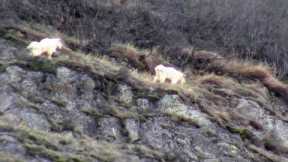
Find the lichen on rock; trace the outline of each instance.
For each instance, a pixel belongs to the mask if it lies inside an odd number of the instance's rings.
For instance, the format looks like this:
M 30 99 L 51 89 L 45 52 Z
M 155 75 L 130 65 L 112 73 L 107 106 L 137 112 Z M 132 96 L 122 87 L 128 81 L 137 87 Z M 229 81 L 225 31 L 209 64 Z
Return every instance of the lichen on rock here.
M 173 118 L 179 119 L 180 120 L 184 120 L 192 123 L 198 125 L 196 126 L 204 127 L 208 127 L 212 124 L 206 115 L 202 113 L 198 110 L 192 107 L 193 106 L 188 106 L 182 103 L 181 104 L 180 98 L 176 95 L 165 95 L 159 102 L 158 104 L 161 112 L 162 112 L 165 114 L 169 115 Z

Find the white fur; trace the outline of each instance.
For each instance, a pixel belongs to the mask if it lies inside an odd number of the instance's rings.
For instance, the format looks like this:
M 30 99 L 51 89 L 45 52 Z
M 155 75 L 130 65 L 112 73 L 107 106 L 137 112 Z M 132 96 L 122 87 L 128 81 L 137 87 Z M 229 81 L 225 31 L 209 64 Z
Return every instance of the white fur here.
M 42 53 L 43 52 L 41 46 L 39 42 L 32 41 L 34 42 L 31 42 L 27 48 L 28 49 L 32 50 L 31 51 L 32 56 L 40 56 Z
M 46 39 L 42 39 L 40 42 L 36 42 L 34 41 L 29 44 L 27 48 L 31 50 L 31 55 L 34 56 L 39 56 L 45 53 L 47 53 L 48 59 L 52 59 L 52 55 L 58 50 L 56 49 L 62 49 L 63 47 L 63 45 L 61 39 L 57 38 L 44 38 Z
M 166 79 L 169 79 L 171 82 L 171 84 L 178 84 L 176 83 L 184 84 L 185 82 L 185 74 L 180 71 L 179 71 L 172 67 L 165 67 L 164 65 L 160 64 L 155 67 L 155 73 L 154 80 L 152 81 L 156 82 L 165 83 Z

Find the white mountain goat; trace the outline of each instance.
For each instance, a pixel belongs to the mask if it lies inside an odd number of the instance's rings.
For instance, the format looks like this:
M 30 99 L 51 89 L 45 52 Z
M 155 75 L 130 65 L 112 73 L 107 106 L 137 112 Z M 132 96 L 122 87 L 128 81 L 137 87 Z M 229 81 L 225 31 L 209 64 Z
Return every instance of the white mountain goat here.
M 31 42 L 27 47 L 31 52 L 31 55 L 34 56 L 40 56 L 44 54 L 47 54 L 48 59 L 52 59 L 52 56 L 58 49 L 62 49 L 63 48 L 63 44 L 60 38 L 46 38 L 44 39 L 43 39 L 39 42 L 34 42 L 36 41 Z
M 156 82 L 165 83 L 167 78 L 168 79 L 169 79 L 172 85 L 173 84 L 178 84 L 176 83 L 184 84 L 185 82 L 185 74 L 180 71 L 179 71 L 172 67 L 165 67 L 164 65 L 160 64 L 155 67 L 155 73 L 154 80 L 152 81 Z

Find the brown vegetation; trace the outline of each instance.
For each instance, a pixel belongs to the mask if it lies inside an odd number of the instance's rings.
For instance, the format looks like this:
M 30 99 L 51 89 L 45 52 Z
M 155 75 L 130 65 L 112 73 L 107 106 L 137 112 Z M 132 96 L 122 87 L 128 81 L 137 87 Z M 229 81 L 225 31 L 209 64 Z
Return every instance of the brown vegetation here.
M 146 68 L 151 74 L 155 74 L 155 67 L 160 64 L 161 64 L 161 63 L 160 59 L 155 56 L 151 55 L 147 55 L 149 56 L 144 56 L 143 60 L 140 61 L 143 62 L 145 66 L 145 70 Z
M 152 48 L 156 46 L 164 47 L 188 47 L 183 52 L 192 46 L 196 49 L 205 49 L 218 51 L 222 51 L 227 54 L 226 56 L 237 55 L 246 58 L 264 60 L 277 67 L 280 76 L 287 74 L 287 37 L 287 14 L 286 10 L 287 0 L 280 0 L 276 2 L 259 0 L 249 1 L 238 0 L 234 1 L 220 0 L 218 4 L 214 1 L 204 1 L 194 0 L 177 2 L 171 1 L 163 3 L 160 1 L 139 1 L 117 0 L 102 1 L 98 0 L 88 3 L 85 1 L 72 1 L 68 3 L 63 0 L 57 1 L 57 5 L 52 1 L 48 1 L 40 0 L 36 2 L 32 0 L 23 1 L 19 0 L 9 1 L 7 0 L 0 4 L 0 11 L 3 18 L 16 17 L 18 22 L 23 20 L 27 22 L 37 22 L 43 25 L 50 25 L 55 27 L 62 32 L 66 34 L 77 38 L 80 42 L 84 42 L 82 48 L 87 52 L 97 52 L 104 53 L 110 47 L 114 40 L 121 42 L 132 42 L 142 48 Z
M 140 69 L 144 69 L 145 67 L 143 63 L 140 61 L 143 60 L 145 57 L 145 53 L 140 53 L 134 46 L 127 44 L 129 45 L 113 45 L 110 50 L 110 54 L 111 56 L 121 60 L 122 62 L 125 58 L 127 61 L 127 62 L 135 68 Z
M 262 83 L 270 90 L 278 94 L 286 100 L 284 101 L 288 101 L 288 86 L 275 78 L 272 76 L 268 77 L 267 77 L 262 80 Z
M 243 62 L 235 60 L 230 62 L 226 60 L 222 60 L 223 62 L 223 71 L 227 73 L 230 73 L 235 75 L 239 75 L 246 78 L 259 80 L 261 83 L 271 91 L 274 92 L 282 97 L 287 101 L 288 101 L 288 86 L 284 83 L 280 81 L 276 78 L 274 77 L 271 69 L 267 66 L 260 64 L 254 64 L 246 62 L 243 63 Z
M 126 59 L 128 63 L 132 65 L 135 69 L 148 72 L 151 74 L 155 74 L 154 67 L 160 64 L 174 66 L 164 61 L 167 60 L 174 63 L 172 56 L 167 55 L 163 55 L 166 58 L 161 58 L 162 54 L 167 54 L 173 52 L 182 58 L 185 58 L 184 63 L 185 61 L 186 65 L 182 64 L 182 66 L 176 63 L 175 65 L 182 68 L 189 66 L 191 71 L 206 71 L 206 72 L 225 75 L 226 74 L 243 78 L 254 79 L 259 80 L 265 86 L 270 90 L 278 94 L 286 100 L 288 100 L 288 86 L 277 79 L 273 76 L 272 69 L 266 65 L 260 64 L 252 63 L 248 61 L 241 61 L 238 59 L 230 59 L 224 58 L 220 55 L 218 53 L 201 50 L 202 51 L 197 51 L 192 48 L 178 48 L 167 50 L 157 51 L 159 50 L 154 49 L 150 51 L 140 50 L 133 46 L 128 44 L 129 45 L 115 45 L 111 47 L 110 52 L 111 56 L 122 59 Z M 21 32 L 21 37 L 16 37 L 17 41 L 20 41 L 24 43 L 29 43 L 24 41 L 30 38 L 36 39 L 40 39 L 48 36 L 48 32 L 38 32 L 32 28 L 30 28 L 26 25 L 17 25 L 7 26 L 2 29 L 4 30 L 8 30 L 15 34 Z M 210 79 L 204 79 L 203 82 L 216 84 L 221 84 L 221 81 L 215 77 L 207 77 Z M 64 40 L 68 45 L 73 47 L 78 46 L 77 41 L 70 38 L 65 37 Z M 68 48 L 64 48 L 61 52 L 68 54 L 72 52 L 72 50 Z
M 271 91 L 276 93 L 277 94 L 278 94 L 287 101 L 288 101 L 288 86 L 284 83 L 275 78 L 272 72 L 271 68 L 262 64 L 258 64 L 240 61 L 241 60 L 234 60 L 230 61 L 225 59 L 221 59 L 211 63 L 213 65 L 210 67 L 218 67 L 209 69 L 212 70 L 221 71 L 222 73 L 230 75 L 243 77 L 249 79 L 258 80 L 266 87 Z
M 110 55 L 112 56 L 124 60 L 122 59 L 127 59 L 127 63 L 131 65 L 138 70 L 142 71 L 146 71 L 152 74 L 155 74 L 155 70 L 154 69 L 157 65 L 162 64 L 168 65 L 162 60 L 161 59 L 157 53 L 145 51 L 142 51 L 128 44 L 129 45 L 115 45 L 111 47 L 110 51 Z
M 274 77 L 271 68 L 263 64 L 258 63 L 254 63 L 247 61 L 242 61 L 238 59 L 228 59 L 223 57 L 217 53 L 202 50 L 200 51 L 194 51 L 193 49 L 185 48 L 178 48 L 171 51 L 178 52 L 180 57 L 186 57 L 186 60 L 187 66 L 191 67 L 190 71 L 195 71 L 196 68 L 198 72 L 203 70 L 209 73 L 215 73 L 217 74 L 237 76 L 241 78 L 245 78 L 254 80 L 258 80 L 265 86 L 270 90 L 278 94 L 286 100 L 288 100 L 288 86 L 283 83 Z M 111 48 L 111 55 L 120 58 L 126 58 L 131 65 L 135 68 L 139 70 L 146 71 L 152 74 L 155 74 L 154 68 L 160 64 L 172 65 L 163 61 L 165 60 L 160 58 L 161 55 L 159 51 L 154 50 L 149 54 L 146 50 L 146 53 L 142 51 L 138 50 L 134 47 L 130 46 L 122 46 L 115 46 Z M 200 79 L 202 83 L 206 83 L 219 85 L 223 84 L 224 80 L 220 77 L 216 75 L 206 75 Z M 171 60 L 172 58 L 168 56 L 167 60 Z

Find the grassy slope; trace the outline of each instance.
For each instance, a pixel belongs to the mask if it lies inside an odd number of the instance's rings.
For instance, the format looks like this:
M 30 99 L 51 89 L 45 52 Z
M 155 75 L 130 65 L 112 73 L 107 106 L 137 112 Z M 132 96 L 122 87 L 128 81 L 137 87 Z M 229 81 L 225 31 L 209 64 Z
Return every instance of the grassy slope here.
M 225 109 L 227 103 L 229 103 L 229 96 L 246 96 L 258 103 L 262 105 L 270 104 L 270 96 L 263 85 L 258 82 L 253 81 L 253 77 L 257 79 L 258 74 L 268 75 L 268 71 L 266 66 L 243 63 L 230 63 L 229 66 L 234 68 L 225 69 L 228 75 L 218 75 L 211 73 L 207 73 L 203 75 L 196 75 L 190 76 L 186 84 L 177 86 L 156 84 L 151 81 L 152 76 L 147 73 L 140 73 L 135 69 L 129 70 L 124 66 L 114 62 L 108 57 L 87 55 L 80 52 L 69 50 L 62 55 L 53 59 L 52 61 L 27 57 L 23 57 L 23 60 L 16 60 L 9 62 L 1 62 L 1 69 L 5 71 L 5 67 L 15 64 L 33 70 L 50 72 L 54 73 L 57 66 L 66 66 L 78 71 L 84 71 L 92 76 L 102 77 L 115 82 L 124 82 L 132 86 L 139 96 L 157 98 L 161 98 L 162 92 L 173 93 L 182 96 L 188 104 L 193 103 L 197 104 L 201 107 L 202 111 L 210 115 L 212 120 L 217 121 L 220 125 L 234 133 L 239 133 L 241 137 L 249 139 L 250 131 L 244 127 L 233 125 L 236 120 L 245 120 L 245 118 L 237 116 Z M 95 143 L 95 147 L 88 146 L 93 142 L 87 137 L 83 137 L 79 142 L 68 137 L 54 134 L 44 134 L 30 129 L 26 127 L 16 126 L 18 127 L 8 125 L 1 122 L 0 127 L 13 131 L 16 137 L 23 137 L 24 146 L 33 154 L 47 156 L 55 161 L 86 161 L 94 158 L 106 161 L 112 161 L 122 154 L 122 145 L 112 145 L 108 143 Z M 26 24 L 7 28 L 1 30 L 2 37 L 24 45 L 29 42 L 27 38 L 39 39 L 49 35 L 45 28 L 36 25 L 30 26 Z M 67 143 L 68 147 L 85 149 L 86 148 L 93 148 L 84 154 L 60 154 L 61 151 L 58 147 L 59 142 Z M 127 145 L 124 147 L 130 147 L 139 151 L 148 157 L 154 157 L 164 160 L 165 156 L 155 150 L 151 150 L 143 146 L 133 145 Z M 120 118 L 139 118 L 146 117 L 132 111 L 124 112 L 111 107 L 112 114 Z M 255 151 L 265 156 L 270 156 L 275 162 L 281 158 L 276 155 L 271 156 L 261 149 L 251 145 L 251 150 Z M 75 39 L 61 35 L 67 44 L 75 49 L 78 45 Z M 252 77 L 252 81 L 240 81 L 236 78 L 230 77 L 236 74 L 246 77 Z M 171 113 L 170 116 L 180 120 L 190 120 L 183 116 Z M 274 113 L 284 120 L 286 119 L 275 111 Z M 87 110 L 87 113 L 98 115 L 97 113 Z M 99 147 L 104 147 L 109 149 L 100 151 Z M 153 89 L 153 91 L 145 91 L 148 89 Z M 211 104 L 208 109 L 206 104 Z M 81 150 L 77 150 L 74 152 L 81 152 Z M 273 112 L 275 110 L 268 110 Z

